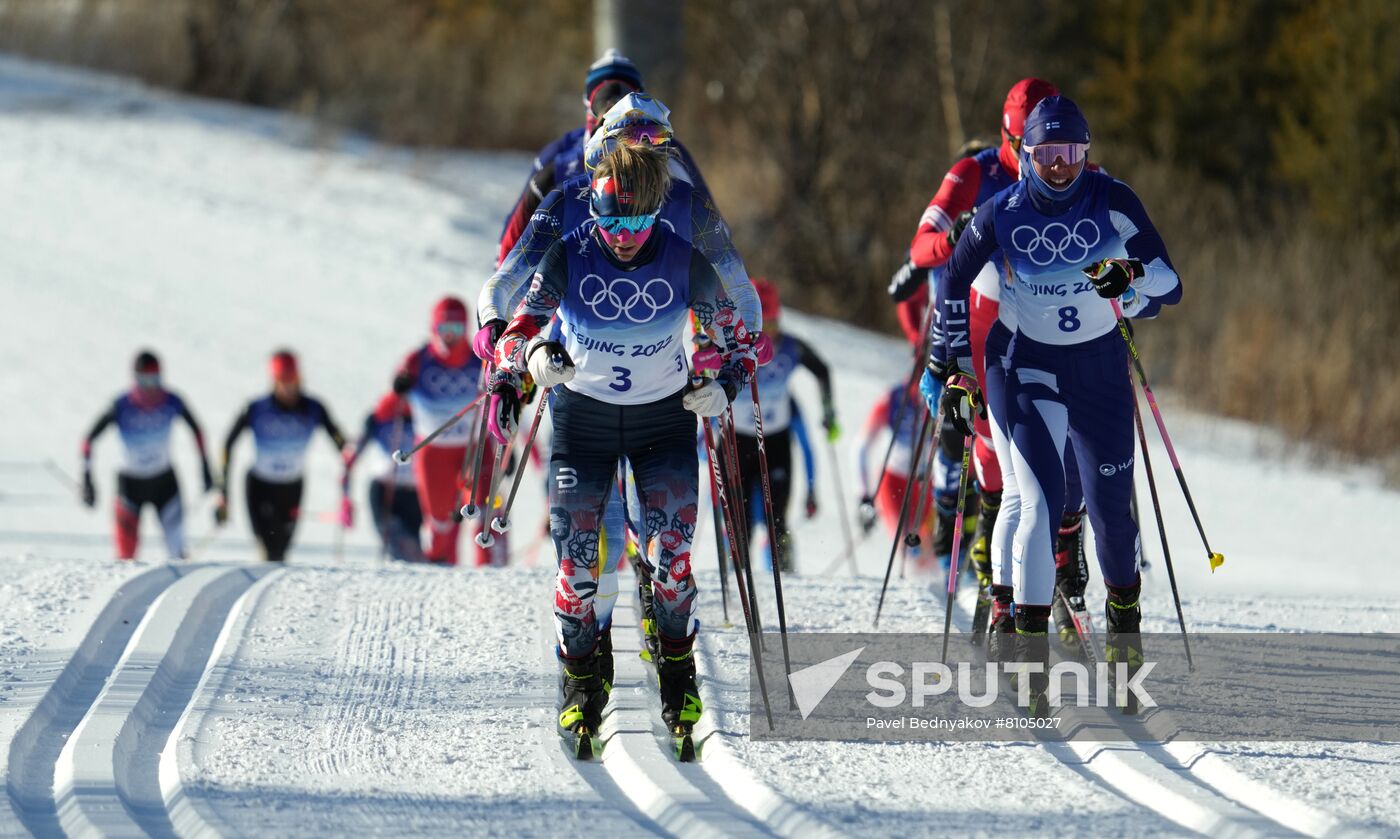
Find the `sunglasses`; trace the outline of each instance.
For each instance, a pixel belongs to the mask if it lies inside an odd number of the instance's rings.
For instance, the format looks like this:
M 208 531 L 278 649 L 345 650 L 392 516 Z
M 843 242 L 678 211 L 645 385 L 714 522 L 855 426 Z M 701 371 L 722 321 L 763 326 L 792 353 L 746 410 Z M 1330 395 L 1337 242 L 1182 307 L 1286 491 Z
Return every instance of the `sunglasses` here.
M 159 373 L 137 373 L 135 377 L 136 383 L 139 388 L 148 389 L 153 389 L 160 386 L 160 377 Z
M 1019 153 L 1022 143 L 1023 138 L 1020 136 L 1012 134 L 1003 127 L 1003 133 L 1010 146 L 1014 152 Z
M 464 323 L 452 322 L 445 322 L 438 325 L 437 330 L 438 335 L 444 338 L 460 338 L 464 336 L 466 331 L 466 326 Z
M 1028 146 L 1027 149 L 1033 161 L 1041 165 L 1051 165 L 1058 159 L 1062 159 L 1066 164 L 1073 165 L 1086 159 L 1089 143 L 1044 143 L 1036 146 Z
M 654 212 L 649 214 L 626 216 L 594 216 L 595 223 L 604 231 L 613 235 L 618 235 L 625 231 L 633 233 L 638 233 L 653 226 L 658 214 Z

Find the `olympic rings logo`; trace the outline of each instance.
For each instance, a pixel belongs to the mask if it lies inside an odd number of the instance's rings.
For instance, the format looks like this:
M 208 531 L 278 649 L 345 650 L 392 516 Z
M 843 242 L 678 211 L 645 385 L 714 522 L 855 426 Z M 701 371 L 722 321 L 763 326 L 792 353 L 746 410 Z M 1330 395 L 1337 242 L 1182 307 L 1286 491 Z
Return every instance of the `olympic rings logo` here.
M 435 366 L 431 366 L 419 373 L 424 391 L 436 398 L 469 396 L 475 393 L 477 382 L 475 376 L 465 369 L 447 369 Z
M 1013 246 L 1028 257 L 1032 263 L 1038 266 L 1048 266 L 1058 258 L 1072 264 L 1084 261 L 1092 250 L 1101 240 L 1100 230 L 1092 219 L 1085 218 L 1078 221 L 1072 228 L 1062 222 L 1054 222 L 1039 230 L 1028 225 L 1021 225 L 1014 229 L 1011 236 Z
M 674 290 L 668 282 L 661 278 L 654 278 L 640 285 L 630 278 L 619 278 L 605 282 L 599 275 L 589 274 L 583 278 L 578 291 L 582 300 L 602 321 L 613 321 L 625 316 L 629 321 L 639 324 L 648 322 L 674 301 Z

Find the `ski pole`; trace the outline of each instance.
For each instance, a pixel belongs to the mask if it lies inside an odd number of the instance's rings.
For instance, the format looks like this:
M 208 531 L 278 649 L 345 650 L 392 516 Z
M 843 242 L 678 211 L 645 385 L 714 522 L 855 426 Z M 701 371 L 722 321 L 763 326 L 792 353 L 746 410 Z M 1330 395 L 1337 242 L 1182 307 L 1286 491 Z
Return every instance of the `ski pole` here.
M 380 528 L 381 546 L 379 559 L 381 563 L 387 561 L 388 555 L 391 525 L 390 520 L 393 514 L 393 498 L 397 483 L 397 470 L 402 466 L 394 459 L 392 470 L 388 478 L 381 481 L 385 489 L 383 502 L 381 506 L 382 520 L 382 527 Z M 402 414 L 396 412 L 392 436 L 393 451 L 397 452 L 401 443 L 404 426 L 404 418 Z
M 1117 299 L 1112 299 L 1110 303 L 1117 318 L 1119 329 L 1128 347 L 1132 365 L 1136 372 L 1156 424 L 1165 446 L 1177 478 L 1208 556 L 1208 562 L 1212 572 L 1225 562 L 1225 557 L 1211 549 L 1181 466 L 1166 428 L 1158 405 L 1149 384 L 1138 352 L 1123 315 L 1121 307 Z
M 1194 666 L 1181 603 L 1163 520 L 1158 493 L 1147 446 L 1147 440 L 1135 390 L 1133 394 L 1134 417 L 1137 435 L 1148 480 L 1150 495 L 1153 505 L 1157 527 L 1164 555 L 1168 576 L 1182 637 L 1189 670 L 1194 670 Z M 1129 370 L 1129 384 L 1132 385 L 1132 374 Z
M 925 310 L 921 323 L 921 333 L 923 337 L 918 351 L 914 356 L 912 368 L 906 382 L 905 394 L 912 389 L 918 379 L 922 367 L 929 354 L 932 336 L 930 329 L 932 320 L 933 300 Z M 893 434 L 882 460 L 879 476 L 870 497 L 877 497 L 884 481 L 898 434 Z M 900 426 L 904 413 L 911 400 L 905 398 L 896 409 L 891 429 L 897 430 Z
M 845 544 L 845 553 L 850 563 L 853 576 L 859 576 L 859 569 L 855 557 L 855 544 L 850 525 L 846 499 L 840 475 L 839 460 L 834 441 L 828 438 L 827 442 L 838 502 L 838 512 L 842 527 L 843 537 Z
M 721 593 L 724 622 L 725 627 L 733 626 L 729 614 L 728 591 L 728 574 L 726 566 L 722 516 L 718 494 L 715 487 L 715 478 L 712 467 L 709 471 L 711 507 L 719 572 L 721 583 Z M 715 457 L 710 439 L 710 427 L 708 419 L 701 420 L 706 432 L 706 444 L 707 462 Z
M 527 459 L 534 443 L 544 412 L 548 394 L 540 393 L 536 396 L 540 401 L 536 408 L 534 417 L 528 434 L 522 459 L 513 478 L 511 489 L 500 513 L 492 518 L 490 529 L 498 533 L 505 534 L 511 529 L 509 515 L 512 508 L 524 474 Z
M 761 629 L 762 625 L 758 603 L 757 590 L 752 570 L 752 555 L 749 542 L 751 528 L 745 503 L 743 482 L 738 460 L 737 441 L 731 405 L 727 407 L 722 427 L 721 443 L 724 449 L 726 472 L 734 489 L 730 499 L 732 519 L 739 538 L 738 545 L 743 566 L 742 570 L 748 587 L 749 597 L 756 627 Z M 760 649 L 764 647 L 761 632 L 759 638 Z
M 470 484 L 470 493 L 465 504 L 460 509 L 463 519 L 471 519 L 476 517 L 480 511 L 477 500 L 480 493 L 483 468 L 489 461 L 489 424 L 486 417 L 486 413 L 490 401 L 482 405 L 475 455 L 475 462 Z M 482 370 L 481 379 L 481 387 L 485 392 L 485 386 L 490 374 L 490 365 L 485 365 Z
M 790 682 L 791 668 L 780 566 L 786 554 L 785 533 L 777 533 L 777 519 L 774 510 L 766 452 L 762 413 L 756 375 L 750 381 L 761 482 L 765 514 L 770 532 L 770 538 L 772 559 L 771 563 L 779 625 L 781 643 L 783 651 L 785 682 L 788 686 L 790 709 L 796 709 L 795 697 Z
M 901 544 L 901 537 L 908 517 L 911 499 L 917 482 L 917 476 L 911 471 L 910 480 L 901 503 L 901 510 L 894 537 L 872 627 L 877 627 L 894 564 L 895 557 Z M 921 454 L 932 420 L 932 416 L 925 416 L 914 449 L 914 463 L 916 463 Z
M 439 436 L 455 425 L 469 412 L 478 405 L 487 394 L 483 393 L 470 403 L 459 411 L 406 452 L 400 449 L 393 452 L 392 459 L 399 464 L 407 464 L 416 453 L 431 443 Z
M 740 550 L 736 530 L 741 521 L 737 523 L 732 514 L 725 514 L 724 522 L 729 542 L 731 559 L 734 563 L 736 584 L 745 618 L 751 657 L 756 669 L 770 732 L 774 728 L 762 660 L 760 634 L 756 611 L 745 589 L 744 577 L 740 569 Z M 724 509 L 732 511 L 727 494 L 717 448 L 708 418 L 702 420 L 706 427 L 707 446 L 713 479 Z
M 951 619 L 951 612 L 961 568 L 961 558 L 960 554 L 970 463 L 970 455 L 973 444 L 973 435 L 965 435 L 964 440 L 964 448 L 959 486 L 946 594 L 942 650 L 940 662 L 946 662 Z

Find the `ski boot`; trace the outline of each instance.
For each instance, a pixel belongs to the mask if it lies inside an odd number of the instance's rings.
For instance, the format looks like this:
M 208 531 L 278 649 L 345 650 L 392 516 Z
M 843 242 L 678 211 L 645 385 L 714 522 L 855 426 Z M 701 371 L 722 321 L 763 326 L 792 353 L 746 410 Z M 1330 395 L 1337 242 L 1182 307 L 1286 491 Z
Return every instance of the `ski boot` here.
M 1013 587 L 992 585 L 988 591 L 991 598 L 990 623 L 987 634 L 987 646 L 986 661 L 998 663 L 1013 660 L 1015 641 L 1015 625 L 1013 617 Z
M 607 702 L 610 685 L 605 685 L 599 671 L 599 658 L 596 651 L 580 659 L 570 659 L 560 655 L 560 691 L 558 725 L 560 734 L 570 746 L 577 760 L 591 760 L 601 746 L 598 736 L 603 710 Z
M 1050 606 L 1038 606 L 1018 605 L 1015 620 L 1015 653 L 1013 661 L 1023 663 L 1038 663 L 1043 666 L 1040 673 L 1021 670 L 1013 681 L 1017 686 L 1016 700 L 1019 704 L 1021 680 L 1026 679 L 1029 701 L 1025 711 L 1030 717 L 1041 719 L 1050 717 L 1050 710 L 1048 697 L 1049 675 L 1049 641 L 1047 632 L 1050 613 Z
M 1082 650 L 1073 614 L 1076 604 L 1082 608 L 1084 590 L 1087 583 L 1087 567 L 1081 568 L 1083 548 L 1083 510 L 1067 514 L 1062 518 L 1057 537 L 1055 557 L 1055 591 L 1053 599 L 1052 613 L 1057 635 L 1063 648 L 1082 658 Z
M 598 669 L 605 691 L 610 693 L 614 680 L 615 671 L 611 635 L 611 625 L 599 630 L 597 646 L 595 650 L 595 655 L 598 661 Z
M 936 521 L 933 539 L 933 554 L 937 561 L 940 570 L 947 572 L 953 563 L 952 550 L 956 520 L 956 496 L 946 499 L 935 496 Z
M 992 601 L 990 590 L 992 582 L 992 570 L 990 554 L 990 541 L 994 522 L 1000 507 L 1001 492 L 983 491 L 979 514 L 969 550 L 970 564 L 978 585 L 978 596 L 973 618 L 972 631 L 974 646 L 980 645 L 986 634 Z
M 659 660 L 659 637 L 654 613 L 652 580 L 650 574 L 642 570 L 645 566 L 639 565 L 638 585 L 641 608 L 641 626 L 644 642 L 644 646 L 639 655 L 643 660 L 654 663 Z
M 1142 666 L 1144 658 L 1140 628 L 1141 615 L 1139 601 L 1141 580 L 1129 587 L 1108 586 L 1106 602 L 1107 631 L 1106 635 L 1105 656 L 1109 665 L 1110 685 L 1114 701 L 1117 702 L 1116 679 L 1119 663 L 1126 665 L 1126 679 L 1130 679 Z M 1125 703 L 1117 707 L 1125 714 L 1135 715 L 1139 709 L 1136 695 L 1129 691 Z
M 696 754 L 692 731 L 703 710 L 696 682 L 696 669 L 692 651 L 694 635 L 678 643 L 662 641 L 660 658 L 657 663 L 658 681 L 662 705 L 662 717 L 672 738 L 676 756 L 682 762 L 694 762 Z

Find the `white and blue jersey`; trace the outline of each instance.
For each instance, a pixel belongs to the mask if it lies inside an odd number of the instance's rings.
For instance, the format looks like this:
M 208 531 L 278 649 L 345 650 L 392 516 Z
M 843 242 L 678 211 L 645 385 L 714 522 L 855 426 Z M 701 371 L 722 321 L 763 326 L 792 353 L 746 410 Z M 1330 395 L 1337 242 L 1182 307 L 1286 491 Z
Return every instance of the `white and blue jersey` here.
M 651 235 L 658 240 L 652 260 L 631 270 L 620 270 L 603 252 L 604 248 L 586 229 L 574 231 L 562 240 L 571 282 L 558 309 L 564 346 L 578 369 L 575 377 L 566 388 L 613 404 L 642 404 L 656 401 L 680 391 L 688 382 L 682 335 L 690 303 L 689 277 L 692 248 L 678 236 L 657 227 Z
M 969 357 L 967 295 L 973 280 L 998 250 L 1009 273 L 1001 302 L 1002 311 L 1012 306 L 1011 320 L 1018 331 L 1043 344 L 1064 345 L 1084 343 L 1112 331 L 1117 323 L 1109 301 L 1100 297 L 1081 269 L 1099 260 L 1114 257 L 1130 257 L 1142 261 L 1147 275 L 1134 281 L 1121 300 L 1127 316 L 1153 317 L 1162 304 L 1174 303 L 1180 296 L 1179 281 L 1160 238 L 1137 197 L 1126 184 L 1100 172 L 1086 171 L 1073 201 L 1053 214 L 1043 211 L 1028 181 L 1023 180 L 1002 191 L 980 207 L 939 279 L 933 355 L 940 361 Z
M 480 393 L 482 365 L 476 357 L 468 354 L 463 363 L 458 365 L 449 364 L 437 358 L 426 344 L 412 356 L 406 366 L 413 378 L 413 384 L 407 395 L 413 417 L 413 430 L 419 440 L 426 437 L 477 398 Z M 470 444 L 471 422 L 459 421 L 441 433 L 430 445 L 440 447 L 464 447 Z
M 174 393 L 166 392 L 151 404 L 144 405 L 129 394 L 124 394 L 115 400 L 108 414 L 103 418 L 116 425 L 123 447 L 121 474 L 136 478 L 149 478 L 171 470 L 170 437 L 174 420 L 178 417 L 189 417 L 189 412 L 181 398 Z M 99 427 L 106 424 L 99 420 Z M 190 418 L 192 428 L 196 427 Z
M 250 470 L 251 474 L 261 480 L 274 483 L 291 483 L 302 479 L 307 447 L 316 428 L 325 428 L 337 445 L 342 443 L 341 435 L 321 403 L 316 399 L 302 395 L 294 406 L 285 406 L 270 395 L 251 402 L 235 423 L 225 444 L 225 460 L 228 461 L 232 447 L 238 436 L 245 428 L 251 430 L 255 445 L 255 458 Z
M 805 342 L 790 334 L 781 333 L 774 343 L 773 355 L 768 364 L 759 367 L 755 374 L 763 415 L 764 432 L 768 434 L 787 430 L 793 422 L 792 403 L 789 395 L 790 379 L 799 367 L 806 367 L 818 379 L 826 405 L 831 403 L 831 382 L 828 368 Z M 754 421 L 752 393 L 744 392 L 735 397 L 733 416 L 736 433 L 755 436 L 757 431 Z

